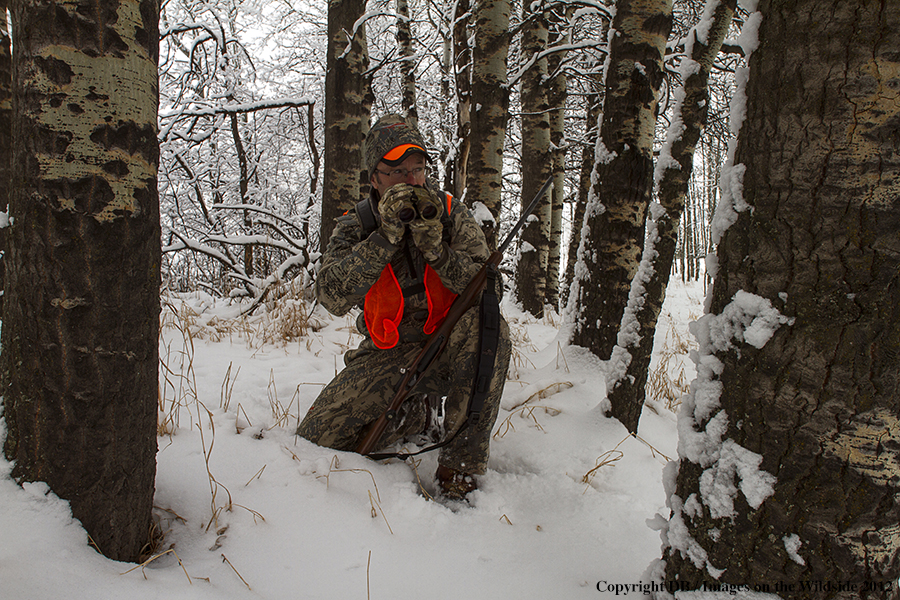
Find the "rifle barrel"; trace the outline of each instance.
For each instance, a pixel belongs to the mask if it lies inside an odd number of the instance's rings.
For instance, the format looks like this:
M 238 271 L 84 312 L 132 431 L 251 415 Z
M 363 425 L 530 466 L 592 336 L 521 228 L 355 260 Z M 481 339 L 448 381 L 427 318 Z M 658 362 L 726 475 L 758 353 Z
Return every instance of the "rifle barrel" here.
M 512 242 L 518 232 L 523 226 L 528 217 L 536 207 L 540 200 L 553 182 L 554 177 L 552 174 L 544 183 L 536 195 L 523 213 L 519 220 L 507 236 L 503 243 L 499 247 L 498 251 L 503 254 L 507 248 Z

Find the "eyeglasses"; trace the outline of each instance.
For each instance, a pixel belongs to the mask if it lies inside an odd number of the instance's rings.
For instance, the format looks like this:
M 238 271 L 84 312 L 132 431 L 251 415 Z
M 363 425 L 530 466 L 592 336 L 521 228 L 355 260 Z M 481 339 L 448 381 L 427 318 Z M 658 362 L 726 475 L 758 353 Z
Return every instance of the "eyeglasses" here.
M 410 169 L 400 168 L 394 169 L 388 172 L 376 169 L 376 172 L 392 180 L 406 180 L 411 173 L 416 179 L 425 173 L 425 167 L 415 167 L 417 168 Z

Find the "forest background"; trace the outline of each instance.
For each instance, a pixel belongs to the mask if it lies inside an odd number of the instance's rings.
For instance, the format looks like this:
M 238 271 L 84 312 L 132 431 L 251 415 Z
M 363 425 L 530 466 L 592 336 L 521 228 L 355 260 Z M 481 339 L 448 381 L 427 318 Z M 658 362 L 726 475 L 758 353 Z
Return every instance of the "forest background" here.
M 87 421 L 110 436 L 110 391 L 90 386 L 113 380 L 123 389 L 149 390 L 156 362 L 158 288 L 177 294 L 198 289 L 240 305 L 244 316 L 307 294 L 333 219 L 366 192 L 359 165 L 361 141 L 373 116 L 400 111 L 424 131 L 435 159 L 430 178 L 467 202 L 494 245 L 525 201 L 550 176 L 556 183 L 525 228 L 517 252 L 504 263 L 516 305 L 535 319 L 561 313 L 573 343 L 607 362 L 608 412 L 634 434 L 641 414 L 656 323 L 672 271 L 686 281 L 717 274 L 699 335 L 699 372 L 681 428 L 680 468 L 670 473 L 667 572 L 716 580 L 760 579 L 777 562 L 785 572 L 846 573 L 851 564 L 868 580 L 895 581 L 898 532 L 890 523 L 895 465 L 881 456 L 896 451 L 896 416 L 888 390 L 897 377 L 895 163 L 895 55 L 887 51 L 894 13 L 860 1 L 859 12 L 835 6 L 826 25 L 804 3 L 708 2 L 479 2 L 379 4 L 345 0 L 318 7 L 283 3 L 142 3 L 126 17 L 103 3 L 76 3 L 74 14 L 42 2 L 12 2 L 4 45 L 11 101 L 4 109 L 10 206 L 3 344 L 5 450 L 18 480 L 52 479 L 65 458 L 53 458 L 52 432 L 86 396 L 105 397 L 88 419 L 76 419 L 70 434 Z M 814 484 L 817 470 L 803 466 L 796 482 L 764 440 L 770 428 L 782 453 L 804 448 L 783 425 L 798 418 L 827 466 L 843 474 L 821 506 L 842 508 L 840 517 L 812 518 L 788 499 Z M 67 327 L 101 330 L 116 319 L 71 319 L 100 305 L 133 306 L 129 339 L 144 341 L 132 350 L 66 338 Z M 815 121 L 812 146 L 789 137 L 780 149 L 798 152 L 796 173 L 768 164 L 767 137 L 809 130 L 809 123 L 771 128 L 771 119 L 799 116 Z M 100 372 L 69 399 L 46 389 L 68 389 L 71 361 L 91 347 Z M 787 62 L 799 77 L 747 78 L 761 37 L 767 44 L 755 68 L 770 75 L 781 54 L 807 58 Z M 713 557 L 736 547 L 763 558 L 718 570 Z M 126 121 L 82 124 L 111 106 L 133 107 Z M 860 198 L 859 218 L 842 223 L 829 203 Z M 156 448 L 143 426 L 123 428 L 142 438 L 137 464 L 148 464 Z M 118 379 L 137 355 L 151 357 L 133 380 Z M 139 218 L 119 237 L 103 224 L 120 222 L 124 213 Z M 130 60 L 125 71 L 90 65 L 107 57 Z M 879 32 L 867 55 L 857 34 L 868 27 Z M 747 394 L 780 412 L 770 424 Z M 114 156 L 92 164 L 87 140 Z M 98 303 L 82 291 L 95 289 L 122 294 Z M 39 335 L 64 333 L 62 340 L 29 342 L 33 323 Z M 80 278 L 74 287 L 40 294 L 70 276 Z M 818 207 L 810 222 L 787 223 L 806 214 L 810 197 Z M 107 83 L 112 71 L 119 88 L 91 86 L 90 74 Z M 798 560 L 798 542 L 823 562 Z M 789 34 L 792 21 L 806 34 L 805 46 Z M 736 523 L 735 512 L 754 519 L 755 529 Z M 854 86 L 828 74 L 838 64 Z M 53 36 L 72 40 L 77 60 Z M 745 118 L 747 139 L 739 154 L 738 133 Z M 881 497 L 879 510 L 853 499 Z M 147 108 L 158 77 L 159 106 Z M 817 328 L 836 325 L 825 345 Z M 79 221 L 82 208 L 98 208 L 86 223 Z M 158 420 L 139 399 L 141 418 Z M 818 275 L 814 286 L 805 274 L 810 263 Z M 94 539 L 104 553 L 117 542 Z M 143 469 L 141 479 L 152 485 L 153 469 Z M 824 382 L 811 373 L 829 366 Z M 73 499 L 73 513 L 91 526 Z M 107 353 L 118 365 L 104 372 Z M 49 197 L 48 207 L 26 199 Z

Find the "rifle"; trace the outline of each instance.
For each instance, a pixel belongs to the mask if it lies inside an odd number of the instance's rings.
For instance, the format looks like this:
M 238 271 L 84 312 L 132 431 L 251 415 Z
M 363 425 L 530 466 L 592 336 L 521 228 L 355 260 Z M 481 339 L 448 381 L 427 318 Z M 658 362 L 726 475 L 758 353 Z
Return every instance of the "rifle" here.
M 356 449 L 357 453 L 364 455 L 370 454 L 375 448 L 388 424 L 396 418 L 398 410 L 402 404 L 447 345 L 451 332 L 461 317 L 475 304 L 485 287 L 490 270 L 496 270 L 502 259 L 503 254 L 552 183 L 552 175 L 543 185 L 499 248 L 492 253 L 484 265 L 455 300 L 442 324 L 430 336 L 422 349 L 409 366 L 400 370 L 404 375 L 394 396 L 385 412 L 371 424 Z

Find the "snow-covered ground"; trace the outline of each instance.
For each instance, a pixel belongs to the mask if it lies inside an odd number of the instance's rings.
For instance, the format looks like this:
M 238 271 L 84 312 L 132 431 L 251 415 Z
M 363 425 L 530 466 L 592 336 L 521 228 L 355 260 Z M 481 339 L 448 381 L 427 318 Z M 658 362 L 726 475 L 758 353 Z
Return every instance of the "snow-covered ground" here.
M 263 315 L 242 323 L 228 322 L 236 309 L 194 294 L 171 303 L 164 317 L 161 426 L 155 506 L 165 536 L 157 557 L 141 567 L 107 560 L 87 546 L 85 533 L 67 506 L 40 483 L 19 487 L 8 477 L 11 465 L 0 458 L 0 598 L 21 599 L 335 599 L 428 598 L 521 599 L 614 597 L 613 584 L 638 584 L 660 551 L 659 534 L 646 525 L 658 512 L 668 516 L 661 479 L 662 466 L 676 455 L 676 417 L 661 400 L 643 411 L 638 440 L 616 421 L 603 417 L 598 407 L 605 394 L 605 365 L 583 350 L 561 344 L 557 323 L 530 320 L 507 302 L 504 309 L 513 329 L 516 351 L 498 422 L 489 467 L 470 508 L 454 511 L 423 496 L 419 481 L 429 493 L 437 457 L 425 454 L 415 466 L 402 462 L 376 463 L 355 454 L 323 449 L 293 435 L 299 418 L 341 365 L 341 353 L 359 342 L 348 318 L 332 318 L 319 309 L 310 319 L 321 325 L 303 337 L 285 342 L 280 330 L 291 325 L 283 305 L 278 320 Z M 702 289 L 673 282 L 660 322 L 655 361 L 667 362 L 670 379 L 692 380 L 693 368 L 678 340 L 689 340 L 688 323 L 702 314 Z

